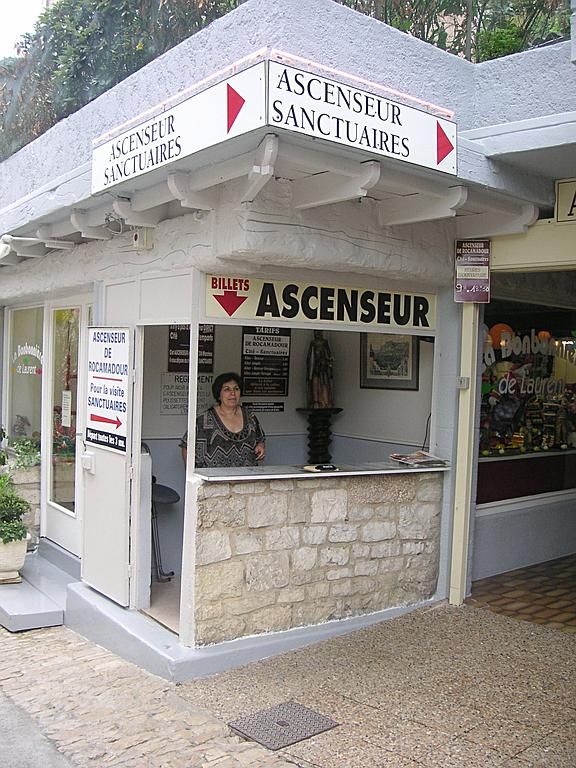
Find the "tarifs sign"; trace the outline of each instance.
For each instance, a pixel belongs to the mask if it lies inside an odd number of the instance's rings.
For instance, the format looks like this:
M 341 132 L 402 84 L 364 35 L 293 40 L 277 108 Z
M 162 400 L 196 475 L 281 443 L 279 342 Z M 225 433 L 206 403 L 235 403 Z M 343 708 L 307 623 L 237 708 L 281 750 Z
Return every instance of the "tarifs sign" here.
M 267 321 L 276 320 L 354 325 L 362 327 L 379 326 L 386 328 L 435 330 L 436 312 L 436 296 L 429 294 L 405 293 L 358 288 L 259 279 L 231 276 L 218 276 L 208 275 L 206 279 L 206 316 L 217 318 L 231 318 Z
M 374 155 L 383 156 L 456 175 L 456 124 L 444 118 L 350 85 L 274 61 L 262 61 L 251 67 L 188 97 L 180 94 L 172 108 L 161 105 L 127 130 L 118 129 L 95 140 L 92 159 L 92 193 L 100 192 L 218 144 L 267 125 L 278 131 L 289 131 L 362 150 Z

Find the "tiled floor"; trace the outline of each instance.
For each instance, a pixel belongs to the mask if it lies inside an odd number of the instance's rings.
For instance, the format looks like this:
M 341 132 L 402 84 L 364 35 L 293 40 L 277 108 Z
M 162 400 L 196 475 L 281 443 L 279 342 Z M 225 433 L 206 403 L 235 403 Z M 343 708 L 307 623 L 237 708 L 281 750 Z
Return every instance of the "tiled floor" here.
M 569 633 L 576 633 L 576 554 L 563 558 L 516 570 L 474 582 L 472 586 L 472 593 L 466 602 L 471 606 L 488 609 L 493 612 L 513 618 L 557 629 Z
M 177 634 L 179 633 L 180 593 L 180 577 L 176 576 L 169 581 L 160 583 L 153 581 L 151 585 L 151 600 L 150 607 L 142 611 L 167 628 Z

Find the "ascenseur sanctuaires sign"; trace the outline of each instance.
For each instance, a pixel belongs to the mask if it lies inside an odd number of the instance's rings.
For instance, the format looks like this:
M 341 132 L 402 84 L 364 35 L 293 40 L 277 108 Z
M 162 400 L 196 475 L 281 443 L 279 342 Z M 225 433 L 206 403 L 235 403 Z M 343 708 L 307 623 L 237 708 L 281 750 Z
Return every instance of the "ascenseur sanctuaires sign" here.
M 92 166 L 92 193 L 100 192 L 240 135 L 268 125 L 276 132 L 288 131 L 365 151 L 371 155 L 383 156 L 456 175 L 456 124 L 445 118 L 351 85 L 269 59 L 260 62 L 188 97 L 180 96 L 170 108 L 163 105 L 127 130 L 119 129 L 101 137 L 94 144 Z

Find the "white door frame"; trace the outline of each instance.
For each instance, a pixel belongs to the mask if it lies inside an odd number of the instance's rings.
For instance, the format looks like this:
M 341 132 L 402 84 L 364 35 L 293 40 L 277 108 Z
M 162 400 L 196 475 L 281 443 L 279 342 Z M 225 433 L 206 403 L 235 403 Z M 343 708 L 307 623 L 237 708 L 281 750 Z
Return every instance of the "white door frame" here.
M 136 372 L 132 393 L 132 429 L 131 433 L 133 477 L 130 511 L 129 561 L 130 565 L 130 608 L 141 609 L 149 607 L 150 601 L 151 569 L 151 488 L 145 487 L 146 479 L 142 474 L 151 475 L 151 463 L 143 461 L 140 448 L 142 439 L 143 378 L 144 348 L 144 326 L 138 324 L 134 330 L 134 368 Z
M 90 307 L 94 301 L 90 294 L 82 294 L 60 299 L 52 299 L 44 303 L 44 360 L 42 390 L 42 426 L 41 449 L 43 458 L 41 468 L 41 534 L 76 556 L 81 557 L 82 551 L 83 490 L 82 473 L 79 457 L 83 447 L 82 442 L 84 427 L 82 410 L 79 406 L 84 402 L 86 381 L 83 374 L 86 364 L 86 329 L 88 325 Z M 80 308 L 80 317 L 78 357 L 75 474 L 75 508 L 73 512 L 50 500 L 50 489 L 52 448 L 53 408 L 52 396 L 54 364 L 53 357 L 53 316 L 56 309 Z

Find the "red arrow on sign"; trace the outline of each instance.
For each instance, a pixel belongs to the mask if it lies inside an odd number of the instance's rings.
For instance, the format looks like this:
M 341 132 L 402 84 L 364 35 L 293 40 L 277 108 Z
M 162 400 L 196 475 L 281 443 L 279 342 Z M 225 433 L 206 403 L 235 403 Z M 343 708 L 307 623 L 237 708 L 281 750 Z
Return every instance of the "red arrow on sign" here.
M 214 297 L 230 317 L 235 313 L 237 309 L 241 306 L 248 297 L 244 296 L 244 297 L 238 295 L 237 291 L 224 291 L 223 295 L 214 295 Z
M 106 417 L 101 416 L 94 414 L 90 414 L 90 421 L 106 423 L 111 424 L 115 424 L 117 430 L 121 425 L 122 423 L 119 418 L 113 419 Z
M 227 132 L 229 133 L 237 117 L 245 103 L 245 99 L 233 88 L 227 83 Z
M 438 120 L 437 123 L 437 166 L 454 150 L 454 146 L 446 134 Z

